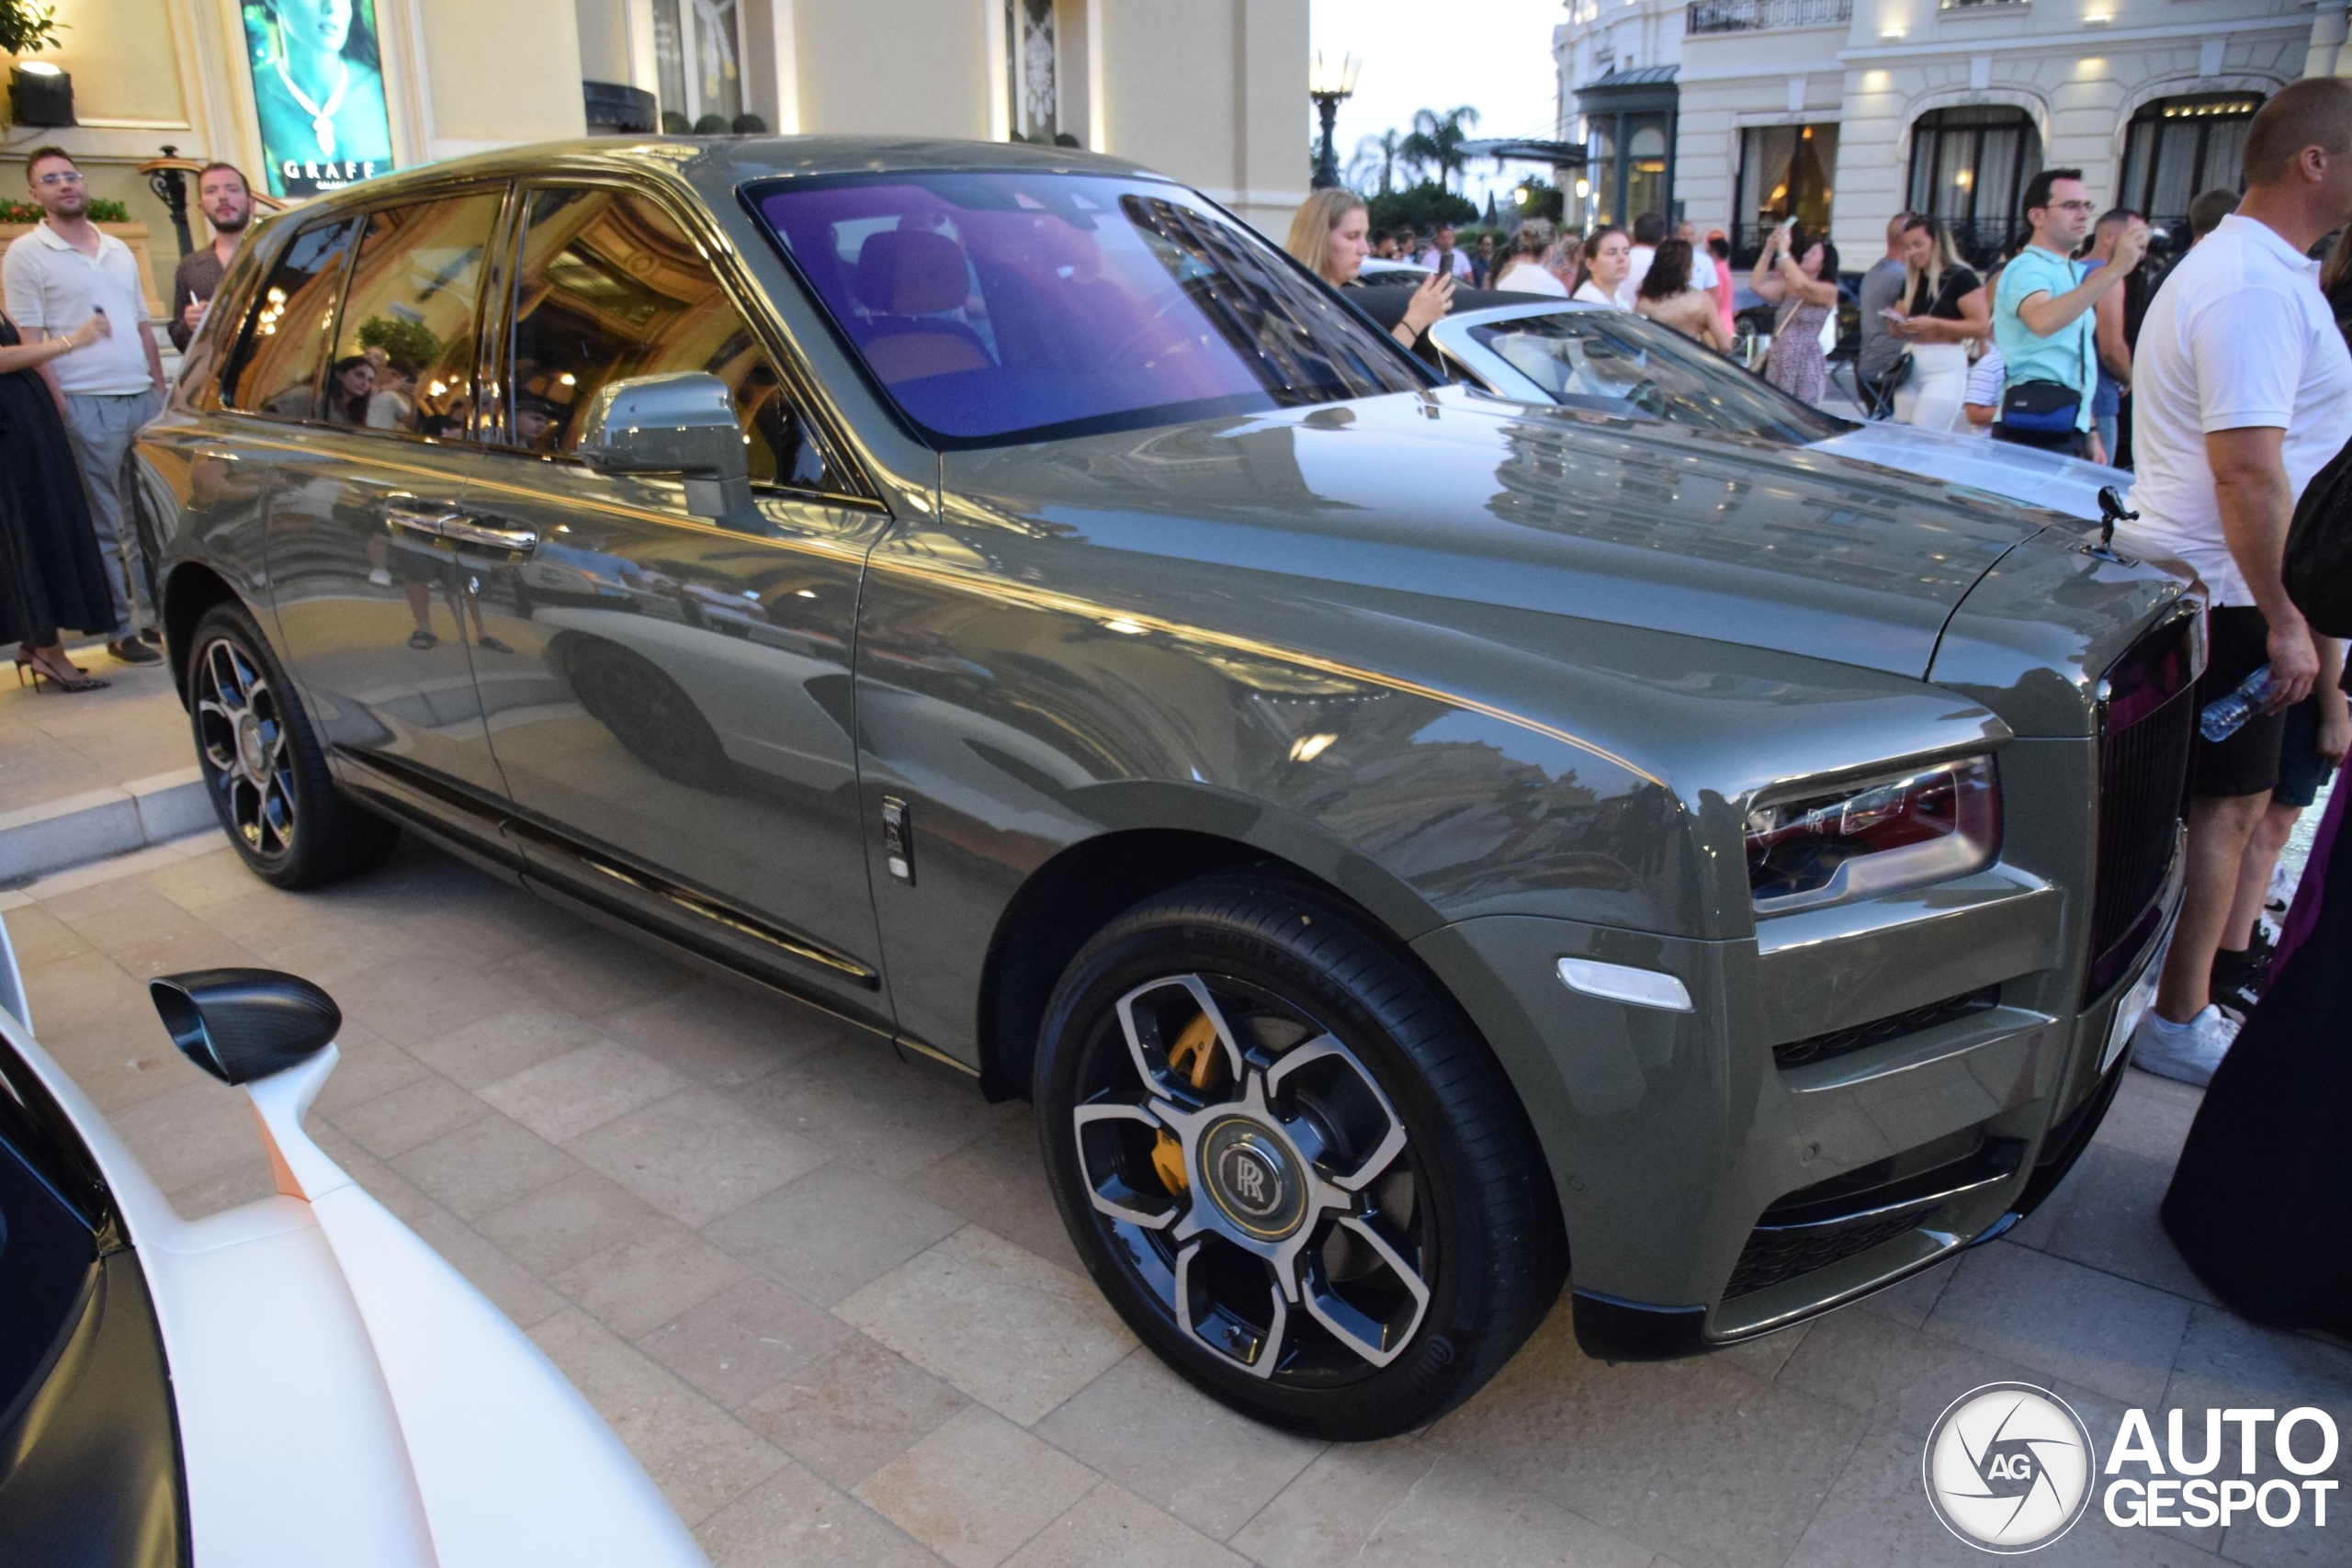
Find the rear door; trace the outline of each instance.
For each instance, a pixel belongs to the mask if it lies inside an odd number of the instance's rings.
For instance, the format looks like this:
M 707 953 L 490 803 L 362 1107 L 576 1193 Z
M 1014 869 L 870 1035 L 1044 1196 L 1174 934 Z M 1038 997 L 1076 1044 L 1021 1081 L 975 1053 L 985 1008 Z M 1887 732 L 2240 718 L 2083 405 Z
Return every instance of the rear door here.
M 649 192 L 616 185 L 549 184 L 524 189 L 518 218 L 504 392 L 488 436 L 493 452 L 464 498 L 474 539 L 457 553 L 485 620 L 475 655 L 491 750 L 516 811 L 514 829 L 535 871 L 596 902 L 659 925 L 704 951 L 881 1022 L 888 1021 L 861 833 L 851 695 L 852 642 L 865 557 L 890 519 L 846 480 L 751 321 L 731 299 L 681 220 Z M 721 523 L 691 514 L 680 482 L 600 476 L 573 457 L 583 413 L 598 389 L 619 378 L 680 371 L 710 372 L 731 387 L 746 436 L 756 500 L 751 512 Z
M 443 528 L 481 459 L 472 440 L 481 302 L 508 187 L 500 183 L 472 186 L 362 214 L 331 342 L 306 407 L 285 411 L 290 432 L 278 454 L 267 536 L 280 645 L 341 773 L 353 782 L 473 832 L 492 831 L 504 789 L 486 752 L 469 647 L 482 626 Z

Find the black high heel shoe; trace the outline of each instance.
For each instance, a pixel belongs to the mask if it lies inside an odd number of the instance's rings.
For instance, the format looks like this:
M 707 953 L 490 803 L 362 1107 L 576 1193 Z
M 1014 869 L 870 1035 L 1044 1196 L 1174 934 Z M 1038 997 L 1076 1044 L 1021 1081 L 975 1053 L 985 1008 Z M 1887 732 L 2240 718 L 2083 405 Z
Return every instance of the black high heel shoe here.
M 85 674 L 68 662 L 66 669 L 69 673 L 61 674 L 36 660 L 19 652 L 14 658 L 19 686 L 25 684 L 28 672 L 34 691 L 40 694 L 45 682 L 60 691 L 71 694 L 107 688 L 112 683 L 104 679 Z

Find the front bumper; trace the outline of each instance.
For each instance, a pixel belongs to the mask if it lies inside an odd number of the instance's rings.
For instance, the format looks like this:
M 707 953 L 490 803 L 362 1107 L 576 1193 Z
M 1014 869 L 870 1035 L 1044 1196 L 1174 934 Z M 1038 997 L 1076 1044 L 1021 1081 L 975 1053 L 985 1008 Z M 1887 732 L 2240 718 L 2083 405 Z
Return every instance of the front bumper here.
M 1570 1244 L 1578 1342 L 1589 1356 L 1614 1360 L 1681 1357 L 1772 1332 L 1886 1287 L 2013 1226 L 2051 1192 L 2087 1145 L 2127 1069 L 2122 1055 L 2101 1062 L 2117 1011 L 2167 939 L 2182 871 L 2177 857 L 2161 902 L 2166 917 L 2111 988 L 2081 1006 L 2082 964 L 2052 961 L 2081 947 L 2055 887 L 1992 874 L 1973 890 L 1940 889 L 1937 909 L 1820 942 L 1705 942 L 1512 916 L 1471 920 L 1431 933 L 1416 945 L 1465 1004 L 1514 1080 L 1550 1160 Z M 1673 973 L 1699 1003 L 1685 1015 L 1629 1007 L 1543 984 L 1562 954 Z M 1807 1000 L 1838 992 L 1824 1017 L 1901 1015 L 1889 1029 L 1838 1031 L 1830 1055 L 1809 1062 L 1791 1045 Z

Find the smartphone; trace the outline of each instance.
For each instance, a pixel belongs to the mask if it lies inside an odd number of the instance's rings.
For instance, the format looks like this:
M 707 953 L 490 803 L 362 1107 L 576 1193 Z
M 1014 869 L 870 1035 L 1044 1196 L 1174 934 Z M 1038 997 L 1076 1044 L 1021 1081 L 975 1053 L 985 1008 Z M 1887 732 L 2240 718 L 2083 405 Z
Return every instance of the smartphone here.
M 1882 318 L 1891 322 L 1900 322 L 1907 319 L 1905 312 L 1897 308 L 1883 308 L 1879 313 Z

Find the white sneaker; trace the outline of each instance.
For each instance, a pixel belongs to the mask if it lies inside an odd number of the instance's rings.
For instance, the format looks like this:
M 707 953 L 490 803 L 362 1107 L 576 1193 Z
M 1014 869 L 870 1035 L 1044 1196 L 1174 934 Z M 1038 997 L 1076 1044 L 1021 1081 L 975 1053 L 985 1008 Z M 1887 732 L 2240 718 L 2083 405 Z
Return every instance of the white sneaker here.
M 392 585 L 393 580 L 388 569 L 377 568 L 368 572 L 368 581 L 376 585 L 388 587 Z
M 2211 1003 L 2187 1023 L 2174 1023 L 2159 1016 L 2153 1008 L 2143 1014 L 2132 1037 L 2132 1065 L 2150 1074 L 2202 1088 L 2207 1086 L 2239 1031 L 2239 1021 Z

